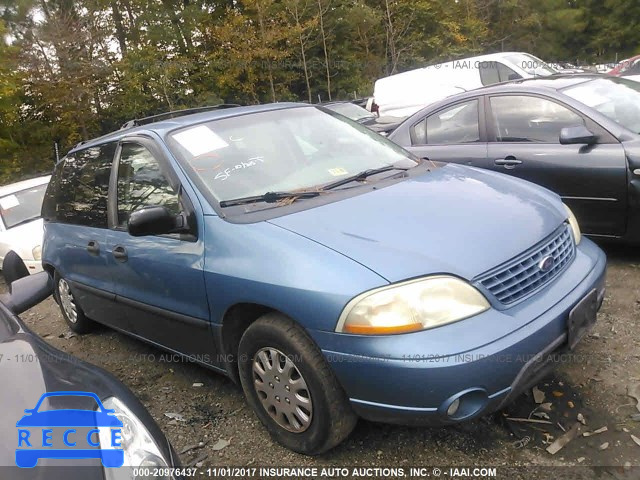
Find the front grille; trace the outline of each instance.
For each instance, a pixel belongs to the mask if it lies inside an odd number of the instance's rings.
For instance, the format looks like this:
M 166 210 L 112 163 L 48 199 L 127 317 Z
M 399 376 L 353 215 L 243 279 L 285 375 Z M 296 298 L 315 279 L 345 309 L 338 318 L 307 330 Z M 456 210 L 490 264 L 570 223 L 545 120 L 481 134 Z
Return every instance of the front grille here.
M 575 254 L 575 245 L 568 225 L 565 225 L 547 240 L 530 251 L 494 271 L 479 279 L 480 283 L 503 304 L 510 304 L 527 296 L 549 282 L 568 266 Z M 553 266 L 546 272 L 541 271 L 539 263 L 548 256 L 552 256 L 554 260 Z

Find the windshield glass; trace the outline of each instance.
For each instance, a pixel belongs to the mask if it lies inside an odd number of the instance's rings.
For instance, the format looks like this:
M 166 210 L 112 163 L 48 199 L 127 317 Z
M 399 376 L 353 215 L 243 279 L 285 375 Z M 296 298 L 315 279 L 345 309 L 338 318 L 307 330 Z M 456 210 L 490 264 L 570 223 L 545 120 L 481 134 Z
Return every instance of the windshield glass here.
M 517 66 L 529 74 L 535 76 L 547 76 L 559 73 L 544 61 L 532 55 L 526 54 L 516 54 L 505 56 L 506 60 L 512 64 Z
M 358 121 L 365 119 L 371 118 L 375 118 L 373 114 L 365 109 L 356 105 L 349 103 L 338 103 L 334 104 L 323 105 L 327 108 L 331 110 L 339 113 L 353 120 Z
M 9 229 L 15 226 L 40 217 L 42 204 L 47 184 L 43 184 L 8 195 L 0 198 L 0 215 L 4 223 L 5 228 Z
M 640 133 L 640 83 L 626 79 L 614 77 L 597 79 L 566 88 L 562 92 L 596 110 L 619 124 L 635 133 Z
M 364 126 L 314 107 L 301 107 L 262 112 L 222 119 L 181 129 L 170 135 L 169 146 L 177 157 L 181 159 L 202 182 L 218 202 L 272 192 L 286 192 L 316 188 L 368 169 L 374 169 L 391 165 L 410 168 L 419 163 L 407 152 Z

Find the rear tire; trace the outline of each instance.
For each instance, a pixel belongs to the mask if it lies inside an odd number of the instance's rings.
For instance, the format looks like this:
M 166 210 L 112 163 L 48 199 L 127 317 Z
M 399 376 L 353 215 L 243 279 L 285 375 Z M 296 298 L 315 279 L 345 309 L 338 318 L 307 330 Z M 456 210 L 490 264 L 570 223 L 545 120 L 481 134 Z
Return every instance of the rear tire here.
M 323 355 L 304 330 L 289 318 L 277 313 L 270 313 L 261 317 L 249 326 L 240 340 L 238 360 L 240 380 L 248 402 L 274 439 L 287 448 L 306 455 L 318 455 L 341 443 L 352 431 L 357 421 L 357 417 L 352 410 L 348 398 L 332 372 Z
M 80 306 L 77 303 L 74 295 L 68 282 L 55 271 L 54 277 L 55 289 L 54 294 L 61 311 L 63 318 L 70 329 L 76 333 L 81 334 L 88 333 L 93 329 L 95 325 L 93 321 L 87 318 Z

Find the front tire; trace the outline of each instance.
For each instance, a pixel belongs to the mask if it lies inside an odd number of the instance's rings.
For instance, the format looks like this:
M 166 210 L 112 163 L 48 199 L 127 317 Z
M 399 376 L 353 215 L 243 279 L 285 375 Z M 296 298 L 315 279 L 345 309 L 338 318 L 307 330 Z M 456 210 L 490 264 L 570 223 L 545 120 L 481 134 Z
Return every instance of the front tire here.
M 241 383 L 248 402 L 274 439 L 291 450 L 308 455 L 317 455 L 332 448 L 344 440 L 354 428 L 357 418 L 351 408 L 347 397 L 320 351 L 303 329 L 290 319 L 281 314 L 270 313 L 261 317 L 248 327 L 240 341 L 238 365 Z
M 65 279 L 56 272 L 54 275 L 55 291 L 55 297 L 61 311 L 63 318 L 70 329 L 76 333 L 81 334 L 90 332 L 94 326 L 94 322 L 86 317 L 83 311 L 77 302 L 69 284 Z

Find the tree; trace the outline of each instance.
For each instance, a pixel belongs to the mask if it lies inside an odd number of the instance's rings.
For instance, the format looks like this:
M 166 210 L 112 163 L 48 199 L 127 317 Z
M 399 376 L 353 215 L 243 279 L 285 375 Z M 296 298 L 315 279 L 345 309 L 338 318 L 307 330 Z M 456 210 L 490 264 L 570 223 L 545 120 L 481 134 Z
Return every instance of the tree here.
M 310 72 L 307 60 L 307 53 L 313 32 L 318 24 L 319 14 L 312 14 L 313 10 L 312 0 L 285 0 L 284 5 L 286 11 L 292 22 L 293 32 L 296 36 L 299 48 L 299 56 L 303 71 L 308 101 L 312 104 L 312 92 L 310 82 Z
M 376 78 L 433 63 L 483 53 L 511 50 L 526 51 L 548 60 L 612 61 L 639 53 L 640 33 L 632 20 L 640 17 L 640 3 L 633 0 L 181 0 L 0 0 L 0 181 L 51 169 L 54 143 L 59 143 L 62 153 L 82 140 L 112 131 L 131 119 L 182 108 L 228 102 L 246 104 L 290 100 L 342 99 L 370 94 Z

